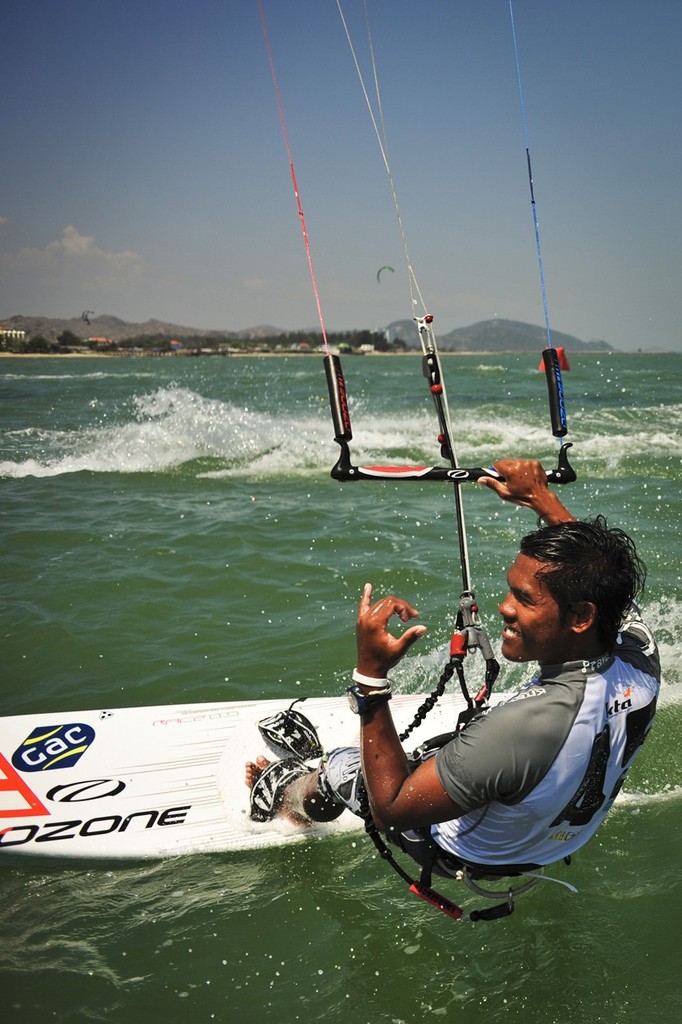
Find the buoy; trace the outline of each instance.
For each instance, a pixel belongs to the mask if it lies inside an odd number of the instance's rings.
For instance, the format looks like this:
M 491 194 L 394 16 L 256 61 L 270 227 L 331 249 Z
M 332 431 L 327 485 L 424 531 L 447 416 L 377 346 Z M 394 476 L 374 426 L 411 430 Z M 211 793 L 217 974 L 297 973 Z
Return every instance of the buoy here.
M 556 347 L 556 352 L 558 364 L 561 370 L 570 370 L 570 368 L 566 355 L 564 347 Z M 545 368 L 543 360 L 541 359 L 537 369 L 543 372 Z

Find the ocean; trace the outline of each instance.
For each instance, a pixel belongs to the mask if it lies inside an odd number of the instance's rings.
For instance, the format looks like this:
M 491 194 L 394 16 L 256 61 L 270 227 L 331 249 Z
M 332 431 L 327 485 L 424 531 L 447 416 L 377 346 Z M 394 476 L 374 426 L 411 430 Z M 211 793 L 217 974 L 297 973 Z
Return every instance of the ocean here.
M 682 882 L 679 875 L 682 813 L 682 683 L 680 621 L 681 354 L 569 353 L 571 368 L 564 376 L 572 461 L 579 477 L 561 495 L 578 517 L 601 513 L 633 535 L 650 572 L 643 610 L 661 645 L 664 680 L 656 726 L 605 826 L 561 875 L 579 889 L 577 895 L 549 882 L 520 898 L 514 915 L 494 923 L 454 922 L 409 894 L 361 833 L 271 850 L 180 857 L 159 862 L 93 864 L 4 858 L 0 868 L 0 966 L 5 1019 L 38 1024 L 48 1021 L 144 1022 L 323 1021 L 327 1024 L 411 1024 L 457 1020 L 467 1024 L 667 1024 L 682 1019 L 679 964 Z M 293 355 L 268 358 L 1 358 L 0 363 L 1 624 L 3 643 L 0 712 L 5 715 L 89 708 L 341 694 L 354 664 L 354 619 L 362 584 L 404 596 L 418 608 L 430 631 L 400 668 L 397 686 L 412 693 L 430 690 L 444 663 L 461 586 L 451 487 L 436 483 L 335 483 L 328 474 L 337 456 L 320 356 Z M 556 465 L 539 354 L 443 356 L 443 366 L 462 465 L 488 465 L 497 457 L 523 454 Z M 344 358 L 358 463 L 439 462 L 434 412 L 417 356 Z M 473 580 L 482 615 L 496 646 L 505 576 L 520 537 L 535 526 L 532 513 L 503 504 L 486 488 L 463 487 Z M 504 665 L 498 689 L 510 688 L 523 677 L 523 668 Z M 470 907 L 481 901 L 456 887 L 446 894 Z M 468 669 L 473 684 L 482 673 L 475 656 Z

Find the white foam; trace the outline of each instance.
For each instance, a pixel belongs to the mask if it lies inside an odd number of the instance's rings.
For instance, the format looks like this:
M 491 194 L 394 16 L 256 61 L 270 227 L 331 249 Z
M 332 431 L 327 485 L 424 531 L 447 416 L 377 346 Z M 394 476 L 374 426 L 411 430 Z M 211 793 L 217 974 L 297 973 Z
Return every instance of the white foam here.
M 339 456 L 326 403 L 319 402 L 311 413 L 309 405 L 302 414 L 264 411 L 203 396 L 185 387 L 162 387 L 135 397 L 118 413 L 118 423 L 104 421 L 70 432 L 35 432 L 35 444 L 28 429 L 21 444 L 29 457 L 19 461 L 6 460 L 0 463 L 0 475 L 8 477 L 47 477 L 76 472 L 159 472 L 201 459 L 215 459 L 221 464 L 196 470 L 207 475 L 301 475 L 328 470 Z M 682 405 L 659 410 L 581 410 L 578 420 L 579 438 L 575 442 L 584 470 L 606 464 L 610 474 L 618 476 L 628 473 L 627 460 L 633 457 L 675 459 L 675 469 L 680 469 L 675 425 L 682 420 Z M 549 434 L 544 413 L 537 402 L 524 418 L 511 403 L 508 409 L 496 404 L 458 410 L 455 422 L 457 458 L 463 466 L 484 466 L 512 452 L 539 458 L 546 465 L 552 465 L 558 444 Z M 415 410 L 384 411 L 361 398 L 350 400 L 353 425 L 352 460 L 357 464 L 441 464 L 436 424 L 430 405 Z M 645 430 L 645 423 L 657 423 L 656 431 Z M 618 436 L 617 427 L 626 428 L 623 436 Z

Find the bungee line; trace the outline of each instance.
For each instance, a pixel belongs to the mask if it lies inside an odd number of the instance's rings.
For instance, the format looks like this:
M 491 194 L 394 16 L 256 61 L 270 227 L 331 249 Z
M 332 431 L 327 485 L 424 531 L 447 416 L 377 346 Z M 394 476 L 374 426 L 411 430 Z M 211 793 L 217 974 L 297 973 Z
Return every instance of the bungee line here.
M 422 314 L 414 317 L 423 354 L 422 367 L 434 402 L 439 428 L 438 440 L 442 458 L 449 463 L 449 480 L 453 485 L 457 539 L 462 579 L 462 588 L 450 642 L 449 657 L 436 687 L 419 708 L 413 720 L 399 736 L 402 743 L 424 719 L 442 695 L 448 682 L 456 674 L 467 707 L 459 715 L 455 731 L 459 731 L 472 717 L 487 706 L 499 669 L 490 641 L 479 616 L 472 580 L 462 493 L 458 485 L 461 471 L 456 452 L 452 424 L 432 316 L 427 310 L 411 261 L 393 173 L 390 164 L 377 67 L 366 0 L 363 5 L 380 129 L 379 128 L 341 3 L 337 0 L 337 7 L 384 164 L 398 224 L 408 276 L 412 309 L 416 306 L 415 292 L 422 303 Z M 432 889 L 430 868 L 425 868 L 419 881 L 414 880 L 398 865 L 376 827 L 366 801 L 365 828 L 380 854 L 409 886 L 409 890 L 456 920 L 463 916 L 463 910 Z M 347 414 L 335 439 L 341 446 L 341 458 L 331 475 L 343 480 L 346 470 L 352 479 L 363 478 L 361 469 L 350 466 L 348 442 L 353 436 Z M 485 664 L 484 681 L 474 698 L 469 691 L 464 674 L 464 658 L 475 650 L 481 651 Z M 337 383 L 329 388 L 335 424 L 342 419 L 334 411 L 334 397 L 341 391 L 346 396 L 339 358 L 330 357 L 324 361 L 328 379 Z M 396 479 L 407 479 L 400 471 L 393 477 L 394 468 L 365 467 L 366 471 L 382 479 L 384 472 Z M 497 914 L 498 907 L 480 914 Z M 418 471 L 415 479 L 423 478 Z

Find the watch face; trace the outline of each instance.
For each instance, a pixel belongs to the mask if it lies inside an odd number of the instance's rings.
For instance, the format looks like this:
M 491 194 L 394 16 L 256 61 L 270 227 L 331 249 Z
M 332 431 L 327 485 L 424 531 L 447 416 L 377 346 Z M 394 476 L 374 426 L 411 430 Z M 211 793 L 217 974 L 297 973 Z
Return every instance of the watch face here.
M 357 685 L 347 688 L 347 695 L 349 704 L 354 713 L 361 715 L 366 714 L 371 708 L 384 702 L 390 699 L 390 693 L 377 693 L 363 694 Z
M 357 695 L 354 689 L 349 687 L 347 690 L 347 697 L 349 705 L 351 709 L 355 714 L 359 714 L 360 712 L 359 704 Z

